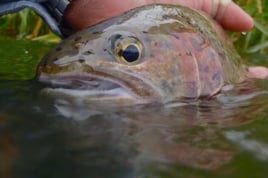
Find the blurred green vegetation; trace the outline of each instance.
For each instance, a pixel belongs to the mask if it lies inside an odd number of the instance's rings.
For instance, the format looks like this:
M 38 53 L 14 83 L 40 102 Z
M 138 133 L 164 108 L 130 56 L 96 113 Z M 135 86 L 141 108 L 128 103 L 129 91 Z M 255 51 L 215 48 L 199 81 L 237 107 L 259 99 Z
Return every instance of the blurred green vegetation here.
M 235 45 L 238 50 L 242 53 L 268 53 L 268 0 L 233 0 L 238 4 L 254 18 L 255 22 L 255 27 L 249 32 L 245 34 L 239 33 L 230 33 L 231 38 Z M 22 39 L 26 38 L 28 39 L 48 41 L 53 41 L 58 42 L 59 38 L 56 37 L 36 14 L 32 10 L 26 9 L 15 14 L 10 14 L 0 18 L 0 35 L 10 36 L 15 37 L 18 39 Z
M 249 32 L 246 33 L 246 35 L 235 33 L 230 34 L 232 40 L 234 41 L 236 47 L 240 52 L 245 53 L 268 53 L 268 1 L 266 0 L 234 0 L 234 2 L 235 2 L 239 5 L 254 18 L 255 24 L 254 28 Z
M 5 36 L 14 37 L 18 39 L 29 39 L 42 41 L 57 42 L 60 40 L 56 35 L 51 32 L 47 25 L 43 22 L 41 18 L 35 14 L 35 12 L 29 9 L 24 9 L 24 10 L 17 12 L 19 13 L 10 14 L 0 17 L 0 34 L 1 36 Z

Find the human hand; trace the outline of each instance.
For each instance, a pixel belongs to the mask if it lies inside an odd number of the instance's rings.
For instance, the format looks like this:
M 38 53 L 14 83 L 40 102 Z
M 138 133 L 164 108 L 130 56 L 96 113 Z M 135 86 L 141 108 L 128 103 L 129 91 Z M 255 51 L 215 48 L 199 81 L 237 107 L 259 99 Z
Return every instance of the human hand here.
M 230 0 L 123 0 L 100 0 L 73 0 L 70 5 L 65 12 L 64 16 L 67 23 L 70 27 L 77 31 L 85 28 L 91 25 L 93 25 L 103 20 L 119 15 L 125 11 L 140 6 L 148 4 L 157 3 L 179 4 L 203 11 L 212 17 L 220 23 L 226 30 L 237 31 L 247 31 L 251 29 L 253 25 L 253 19 L 237 5 Z

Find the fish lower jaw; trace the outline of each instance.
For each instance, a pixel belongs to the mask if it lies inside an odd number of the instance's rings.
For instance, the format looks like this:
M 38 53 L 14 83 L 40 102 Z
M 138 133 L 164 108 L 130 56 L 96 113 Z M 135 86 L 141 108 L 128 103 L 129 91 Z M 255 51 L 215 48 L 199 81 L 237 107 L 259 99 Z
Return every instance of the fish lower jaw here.
M 74 89 L 58 88 L 44 88 L 41 92 L 42 95 L 48 96 L 53 98 L 56 99 L 72 101 L 76 103 L 85 104 L 85 105 L 89 104 L 105 106 L 113 107 L 120 106 L 130 106 L 143 104 L 147 104 L 148 102 L 147 100 L 140 98 L 137 97 L 130 93 L 126 90 L 123 88 L 116 88 L 108 90 L 78 90 Z
M 111 80 L 104 78 L 99 78 L 91 75 L 87 75 L 83 74 L 84 75 L 70 74 L 69 73 L 65 75 L 47 75 L 45 74 L 38 78 L 39 82 L 44 83 L 49 85 L 47 87 L 42 89 L 41 93 L 54 98 L 68 98 L 85 100 L 95 102 L 93 101 L 112 102 L 124 102 L 124 105 L 126 102 L 135 103 L 146 103 L 145 99 L 140 97 L 131 91 L 117 83 Z

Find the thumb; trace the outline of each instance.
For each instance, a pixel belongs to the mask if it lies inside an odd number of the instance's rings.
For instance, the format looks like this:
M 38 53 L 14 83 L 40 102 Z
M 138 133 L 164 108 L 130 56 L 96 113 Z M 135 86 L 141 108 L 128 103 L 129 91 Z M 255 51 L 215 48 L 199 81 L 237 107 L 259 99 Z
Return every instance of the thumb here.
M 233 31 L 247 31 L 251 29 L 253 27 L 254 23 L 252 18 L 236 4 L 230 0 L 203 0 L 203 3 L 202 10 L 209 14 L 211 16 L 221 24 L 225 29 Z

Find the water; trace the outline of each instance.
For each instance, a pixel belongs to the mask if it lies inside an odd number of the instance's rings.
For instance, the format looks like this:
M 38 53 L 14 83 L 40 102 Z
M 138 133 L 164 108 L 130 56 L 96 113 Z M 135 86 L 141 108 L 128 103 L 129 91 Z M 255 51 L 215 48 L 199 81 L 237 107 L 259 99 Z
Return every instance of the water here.
M 41 57 L 53 45 L 44 43 L 24 41 L 18 41 L 1 38 L 0 43 L 0 138 L 0 177 L 7 178 L 140 178 L 166 178 L 191 177 L 195 178 L 210 177 L 234 177 L 238 178 L 253 177 L 267 177 L 268 171 L 268 109 L 267 80 L 259 80 L 237 86 L 235 90 L 219 95 L 217 99 L 206 101 L 201 101 L 187 105 L 177 104 L 172 104 L 165 107 L 155 106 L 144 107 L 140 106 L 124 108 L 98 108 L 69 101 L 49 99 L 39 94 L 40 85 L 33 80 L 36 65 Z

